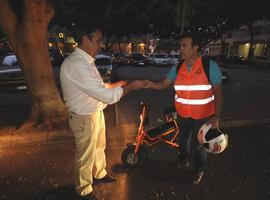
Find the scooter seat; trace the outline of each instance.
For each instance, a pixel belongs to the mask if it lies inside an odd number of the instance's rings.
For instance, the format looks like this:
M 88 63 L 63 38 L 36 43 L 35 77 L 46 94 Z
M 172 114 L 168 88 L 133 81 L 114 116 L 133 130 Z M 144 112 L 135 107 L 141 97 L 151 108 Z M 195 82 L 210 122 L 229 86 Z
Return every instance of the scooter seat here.
M 171 121 L 156 127 L 148 130 L 146 131 L 148 136 L 152 138 L 153 138 L 160 134 L 164 133 L 164 132 L 169 130 L 175 128 L 175 124 L 174 121 Z

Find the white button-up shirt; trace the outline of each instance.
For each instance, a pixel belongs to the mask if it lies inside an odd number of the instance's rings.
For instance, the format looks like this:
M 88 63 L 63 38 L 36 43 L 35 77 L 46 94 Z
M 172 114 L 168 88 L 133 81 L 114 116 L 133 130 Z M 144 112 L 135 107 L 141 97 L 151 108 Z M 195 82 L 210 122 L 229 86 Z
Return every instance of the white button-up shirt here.
M 94 63 L 95 59 L 88 54 L 80 48 L 76 48 L 74 52 L 69 56 L 65 59 L 61 67 L 60 76 L 61 84 L 65 103 L 69 111 L 75 113 L 79 115 L 88 115 L 94 112 L 100 111 L 104 109 L 108 104 L 113 104 L 120 100 L 124 90 L 120 87 L 116 87 L 111 89 L 106 88 L 101 76 Z

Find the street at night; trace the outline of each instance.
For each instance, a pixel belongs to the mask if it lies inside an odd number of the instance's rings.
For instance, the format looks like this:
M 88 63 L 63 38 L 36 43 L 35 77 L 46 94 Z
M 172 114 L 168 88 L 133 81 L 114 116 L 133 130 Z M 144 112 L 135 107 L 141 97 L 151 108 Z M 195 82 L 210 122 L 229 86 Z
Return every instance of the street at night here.
M 270 94 L 270 7 L 269 0 L 246 1 L 242 0 L 138 0 L 131 1 L 117 0 L 0 0 L 0 200 L 189 200 L 270 200 Z
M 150 123 L 147 128 L 155 126 L 160 120 L 164 118 L 163 113 L 166 108 L 171 105 L 171 89 L 162 91 L 144 90 L 133 92 L 117 104 L 118 114 L 118 125 L 115 124 L 115 105 L 109 106 L 105 111 L 107 122 L 107 159 L 108 171 L 117 177 L 116 183 L 95 186 L 98 195 L 107 200 L 168 199 L 189 199 L 193 200 L 202 199 L 250 199 L 269 200 L 269 177 L 270 161 L 268 156 L 270 151 L 268 143 L 270 127 L 262 121 L 269 118 L 267 100 L 268 96 L 251 96 L 258 90 L 262 90 L 269 86 L 269 82 L 265 82 L 270 72 L 249 66 L 234 67 L 230 66 L 232 74 L 230 82 L 223 84 L 225 95 L 224 121 L 222 131 L 229 134 L 229 146 L 221 155 L 210 155 L 206 173 L 201 184 L 195 187 L 188 183 L 191 170 L 177 170 L 173 163 L 176 159 L 176 149 L 164 144 L 159 144 L 148 149 L 149 159 L 144 165 L 137 169 L 127 170 L 121 162 L 121 154 L 127 144 L 134 141 L 139 122 L 139 100 L 147 100 L 150 104 Z M 73 186 L 73 164 L 74 144 L 72 139 L 28 144 L 6 145 L 1 151 L 0 181 L 1 199 L 77 199 Z M 13 97 L 13 101 L 1 99 L 2 111 L 7 110 L 7 104 L 10 112 L 2 112 L 1 123 L 4 128 L 0 134 L 4 134 L 12 127 L 12 123 L 21 121 L 14 116 L 23 117 L 29 108 L 29 101 L 25 92 L 19 93 L 5 93 L 5 98 L 16 96 L 21 98 L 20 103 Z M 155 71 L 154 79 L 160 79 L 169 68 L 160 68 L 146 67 L 128 69 L 136 71 L 132 74 L 139 79 L 152 77 L 145 77 L 147 69 Z M 121 68 L 119 73 L 125 78 L 125 68 Z M 256 73 L 257 77 L 247 82 L 251 75 Z M 235 121 L 242 121 L 239 127 L 235 127 Z M 64 135 L 70 136 L 71 132 L 67 131 Z M 259 97 L 263 101 L 258 104 Z M 244 104 L 239 103 L 244 98 Z M 164 99 L 159 102 L 155 99 Z M 254 121 L 249 125 L 249 120 Z

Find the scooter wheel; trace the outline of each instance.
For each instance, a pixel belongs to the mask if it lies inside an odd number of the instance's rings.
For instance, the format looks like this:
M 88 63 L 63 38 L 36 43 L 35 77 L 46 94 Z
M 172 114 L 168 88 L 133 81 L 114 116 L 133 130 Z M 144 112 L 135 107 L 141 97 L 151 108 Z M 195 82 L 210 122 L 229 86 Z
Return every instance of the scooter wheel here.
M 147 153 L 145 148 L 142 146 L 140 146 L 139 150 L 136 155 L 134 152 L 135 148 L 135 145 L 129 145 L 122 153 L 121 158 L 122 162 L 125 166 L 129 168 L 133 168 L 141 166 L 143 164 L 147 157 Z

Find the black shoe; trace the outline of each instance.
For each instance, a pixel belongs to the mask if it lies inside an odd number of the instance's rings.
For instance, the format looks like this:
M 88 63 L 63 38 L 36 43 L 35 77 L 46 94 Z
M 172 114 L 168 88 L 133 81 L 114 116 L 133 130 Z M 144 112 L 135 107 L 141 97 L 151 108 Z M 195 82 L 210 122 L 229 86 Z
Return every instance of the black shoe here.
M 91 193 L 85 196 L 81 197 L 81 200 L 99 200 L 99 198 L 93 193 L 95 192 L 91 192 Z
M 202 171 L 198 172 L 196 172 L 193 177 L 192 180 L 192 184 L 194 185 L 198 185 L 200 182 L 203 176 L 204 172 Z
M 102 183 L 111 183 L 116 181 L 117 180 L 113 177 L 107 174 L 107 175 L 100 179 L 98 179 L 94 178 L 93 180 L 93 184 L 96 185 Z

